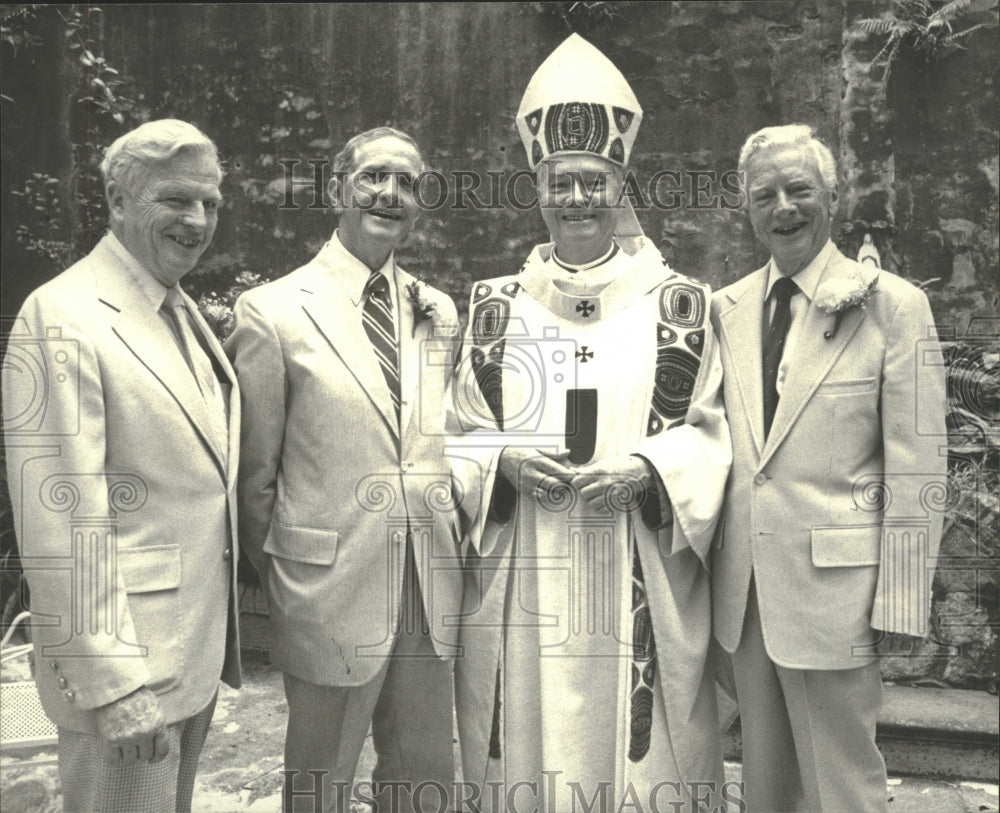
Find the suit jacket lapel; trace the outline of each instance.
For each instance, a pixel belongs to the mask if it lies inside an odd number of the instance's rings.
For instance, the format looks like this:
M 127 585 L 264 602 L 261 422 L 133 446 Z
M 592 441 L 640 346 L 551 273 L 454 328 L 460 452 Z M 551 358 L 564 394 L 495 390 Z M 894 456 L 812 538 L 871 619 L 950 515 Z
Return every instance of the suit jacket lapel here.
M 223 477 L 227 476 L 226 466 L 215 439 L 209 429 L 210 423 L 206 405 L 192 373 L 180 352 L 176 348 L 175 340 L 166 324 L 134 283 L 131 274 L 110 248 L 98 246 L 93 255 L 99 301 L 112 309 L 112 330 L 126 345 L 137 358 L 168 390 L 210 449 Z
M 337 277 L 335 271 L 317 269 L 312 289 L 303 288 L 303 309 L 368 395 L 398 442 L 399 434 L 395 412 L 387 384 L 383 373 L 361 321 L 361 313 L 354 307 L 349 291 Z
M 833 328 L 835 317 L 820 310 L 813 300 L 809 306 L 788 366 L 788 376 L 783 386 L 771 431 L 766 443 L 761 462 L 765 463 L 785 437 L 805 406 L 859 327 L 865 317 L 865 311 L 857 306 L 844 312 L 837 334 L 828 339 L 825 334 Z M 852 270 L 852 264 L 838 252 L 834 252 L 820 280 L 820 285 L 832 276 L 844 275 Z
M 763 299 L 767 278 L 767 265 L 738 283 L 728 295 L 734 304 L 719 314 L 724 333 L 724 350 L 729 356 L 726 374 L 735 377 L 756 449 L 759 455 L 764 445 L 763 412 L 762 362 L 761 356 Z

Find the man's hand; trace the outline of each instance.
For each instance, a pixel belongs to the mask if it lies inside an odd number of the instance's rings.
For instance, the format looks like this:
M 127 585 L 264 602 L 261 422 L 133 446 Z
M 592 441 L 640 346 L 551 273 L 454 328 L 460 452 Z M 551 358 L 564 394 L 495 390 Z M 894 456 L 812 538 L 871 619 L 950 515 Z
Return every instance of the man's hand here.
M 536 496 L 554 484 L 550 478 L 568 484 L 574 476 L 574 470 L 565 465 L 569 454 L 568 451 L 557 454 L 546 453 L 536 449 L 508 446 L 503 449 L 500 456 L 498 466 L 500 472 L 521 495 Z
M 165 758 L 169 750 L 169 743 L 167 739 L 165 719 L 156 696 L 145 686 L 134 692 L 107 705 L 94 709 L 99 736 L 106 741 L 105 758 L 110 762 L 118 764 L 132 764 L 142 762 L 158 763 Z
M 632 455 L 606 458 L 578 468 L 571 484 L 579 491 L 581 498 L 593 508 L 601 507 L 623 509 L 637 507 L 644 491 L 651 490 L 655 492 L 656 486 L 654 476 L 647 462 L 639 456 Z

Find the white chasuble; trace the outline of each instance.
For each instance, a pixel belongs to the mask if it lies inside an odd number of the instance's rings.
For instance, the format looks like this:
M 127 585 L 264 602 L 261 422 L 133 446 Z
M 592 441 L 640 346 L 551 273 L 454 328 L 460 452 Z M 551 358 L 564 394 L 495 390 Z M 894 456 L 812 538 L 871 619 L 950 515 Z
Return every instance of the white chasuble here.
M 620 250 L 599 267 L 571 275 L 542 247 L 533 252 L 521 274 L 474 285 L 465 355 L 455 387 L 455 411 L 466 432 L 451 448 L 473 532 L 462 621 L 464 653 L 455 666 L 465 779 L 483 789 L 482 810 L 507 807 L 559 811 L 594 805 L 593 810 L 670 809 L 670 801 L 691 805 L 690 782 L 722 782 L 713 697 L 706 662 L 710 626 L 706 558 L 729 462 L 728 436 L 718 396 L 718 359 L 708 320 L 709 289 L 672 272 L 648 242 L 633 256 Z M 522 495 L 494 471 L 500 450 L 508 444 L 568 455 L 572 466 L 635 453 L 646 459 L 659 478 L 658 493 L 644 493 L 636 482 L 609 489 L 602 506 L 587 506 L 569 484 L 553 483 L 536 494 Z

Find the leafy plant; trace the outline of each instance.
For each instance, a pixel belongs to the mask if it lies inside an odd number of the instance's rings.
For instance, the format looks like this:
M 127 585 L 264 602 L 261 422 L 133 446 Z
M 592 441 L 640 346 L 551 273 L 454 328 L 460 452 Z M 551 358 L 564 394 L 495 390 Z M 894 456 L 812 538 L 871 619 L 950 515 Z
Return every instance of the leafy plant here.
M 43 39 L 39 34 L 31 29 L 31 24 L 34 20 L 37 4 L 11 4 L 3 7 L 0 17 L 0 42 L 10 45 L 16 55 L 18 51 L 24 48 L 34 48 L 42 45 Z M 4 100 L 13 101 L 7 96 L 3 96 Z
M 894 0 L 890 11 L 878 18 L 866 18 L 856 21 L 855 25 L 866 35 L 887 37 L 886 42 L 870 64 L 870 68 L 882 61 L 886 64 L 884 81 L 888 82 L 892 68 L 902 49 L 907 48 L 924 59 L 925 64 L 937 61 L 963 47 L 962 42 L 978 29 L 997 26 L 995 0 L 952 0 L 936 8 L 930 0 Z M 963 29 L 955 30 L 959 21 L 972 14 L 993 10 L 994 20 L 975 23 Z
M 124 124 L 126 115 L 133 107 L 132 101 L 121 96 L 119 92 L 124 83 L 118 71 L 107 63 L 104 57 L 94 53 L 90 33 L 90 17 L 103 13 L 99 7 L 86 7 L 86 18 L 78 5 L 74 5 L 64 14 L 58 12 L 64 23 L 67 48 L 83 69 L 85 91 L 78 100 L 82 103 L 93 105 L 100 111 L 109 115 L 119 124 Z
M 234 319 L 233 308 L 238 297 L 244 292 L 270 281 L 268 278 L 263 278 L 258 274 L 248 271 L 244 271 L 237 274 L 234 281 L 221 295 L 213 291 L 201 295 L 198 300 L 198 306 L 201 313 L 220 341 L 224 341 L 231 333 L 234 327 Z
M 26 204 L 25 220 L 16 226 L 17 241 L 30 253 L 48 259 L 55 267 L 64 268 L 71 264 L 75 249 L 71 242 L 63 239 L 63 230 L 59 214 L 60 205 L 59 194 L 60 180 L 41 172 L 33 172 L 26 181 L 23 189 L 11 192 L 14 197 L 22 200 Z M 82 198 L 78 203 L 83 204 Z

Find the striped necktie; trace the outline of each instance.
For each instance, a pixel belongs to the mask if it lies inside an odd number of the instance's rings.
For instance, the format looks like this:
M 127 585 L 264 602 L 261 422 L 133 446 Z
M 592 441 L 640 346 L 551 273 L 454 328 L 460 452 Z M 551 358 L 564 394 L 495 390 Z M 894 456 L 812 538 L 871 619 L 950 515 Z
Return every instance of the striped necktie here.
M 397 346 L 391 299 L 389 293 L 388 281 L 381 272 L 374 270 L 366 283 L 364 292 L 365 302 L 363 309 L 363 325 L 382 369 L 392 400 L 398 424 L 400 415 L 400 388 Z

